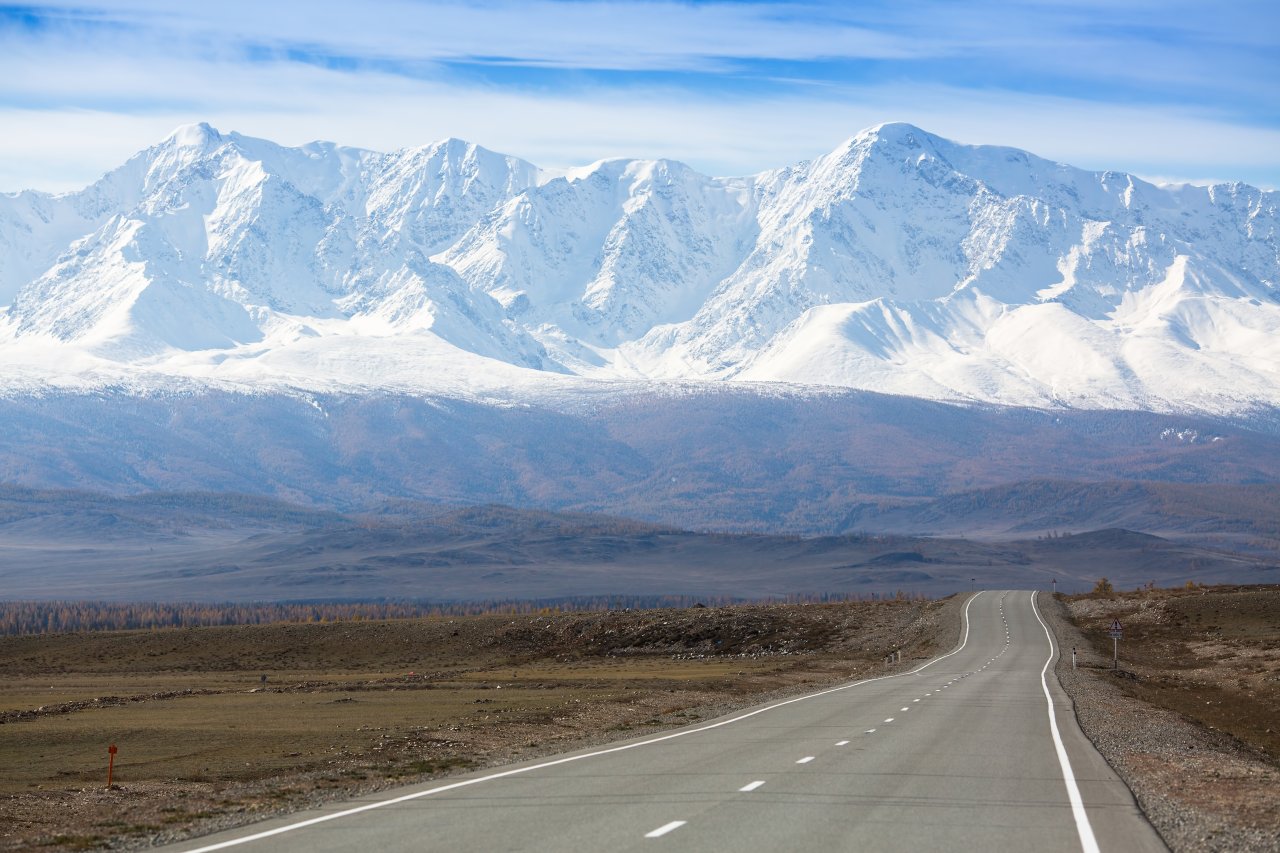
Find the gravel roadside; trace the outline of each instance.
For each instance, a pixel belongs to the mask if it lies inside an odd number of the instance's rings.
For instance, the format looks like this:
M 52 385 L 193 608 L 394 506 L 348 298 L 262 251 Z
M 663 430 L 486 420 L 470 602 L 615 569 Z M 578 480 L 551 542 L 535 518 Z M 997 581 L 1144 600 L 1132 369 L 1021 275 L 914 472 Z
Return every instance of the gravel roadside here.
M 1280 850 L 1280 772 L 1270 759 L 1228 735 L 1207 728 L 1175 712 L 1158 708 L 1126 694 L 1110 668 L 1111 661 L 1095 654 L 1060 602 L 1041 596 L 1042 609 L 1063 651 L 1055 668 L 1059 681 L 1074 703 L 1076 716 L 1084 733 L 1133 792 L 1140 807 L 1174 853 L 1221 851 L 1248 853 Z M 1073 671 L 1070 650 L 1078 648 L 1078 668 Z

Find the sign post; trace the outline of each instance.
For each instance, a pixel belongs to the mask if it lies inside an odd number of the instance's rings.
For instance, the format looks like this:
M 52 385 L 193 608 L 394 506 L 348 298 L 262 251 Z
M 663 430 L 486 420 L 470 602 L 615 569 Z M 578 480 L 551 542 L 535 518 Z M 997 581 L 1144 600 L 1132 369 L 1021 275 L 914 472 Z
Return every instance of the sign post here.
M 109 763 L 107 785 L 108 790 L 112 785 L 114 758 L 118 750 L 116 744 L 111 744 L 108 749 L 109 757 Z
M 1113 619 L 1110 627 L 1109 634 L 1113 641 L 1113 669 L 1118 669 L 1118 640 L 1122 638 L 1123 634 L 1123 627 L 1118 619 Z

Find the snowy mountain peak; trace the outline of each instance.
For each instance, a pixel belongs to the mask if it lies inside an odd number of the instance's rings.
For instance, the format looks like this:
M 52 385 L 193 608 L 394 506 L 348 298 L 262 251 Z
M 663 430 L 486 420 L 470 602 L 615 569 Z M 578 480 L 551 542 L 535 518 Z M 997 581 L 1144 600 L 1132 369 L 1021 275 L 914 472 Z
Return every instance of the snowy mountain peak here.
M 434 388 L 449 375 L 466 386 L 487 370 L 506 384 L 557 387 L 566 373 L 596 379 L 743 380 L 857 387 L 934 398 L 1002 403 L 1236 411 L 1280 404 L 1280 247 L 1275 194 L 1243 185 L 1159 187 L 1119 172 L 1088 172 L 1011 148 L 959 144 L 903 122 L 871 127 L 815 160 L 745 178 L 711 178 L 676 160 L 611 159 L 556 173 L 456 138 L 385 154 L 320 141 L 295 148 L 198 124 L 183 126 L 83 191 L 55 196 L 31 192 L 0 196 L 0 380 L 66 379 L 67 363 L 96 376 L 190 377 L 231 382 Z
M 898 121 L 891 121 L 875 125 L 860 132 L 850 139 L 847 144 L 868 143 L 872 144 L 879 142 L 884 144 L 908 147 L 920 147 L 945 141 L 910 123 Z
M 222 143 L 224 137 L 206 121 L 179 126 L 168 136 L 162 145 L 170 145 L 182 148 L 197 150 L 202 153 L 206 153 L 213 147 Z

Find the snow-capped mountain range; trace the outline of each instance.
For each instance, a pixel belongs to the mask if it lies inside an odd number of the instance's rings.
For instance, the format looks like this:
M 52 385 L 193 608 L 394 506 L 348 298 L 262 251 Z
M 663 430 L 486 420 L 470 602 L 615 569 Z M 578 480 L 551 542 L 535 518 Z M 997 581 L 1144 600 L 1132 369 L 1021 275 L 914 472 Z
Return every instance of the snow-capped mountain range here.
M 1010 148 L 959 145 L 903 123 L 867 129 L 819 159 L 749 177 L 711 178 L 675 161 L 613 160 L 556 172 L 455 139 L 387 154 L 322 143 L 290 148 L 201 125 L 185 126 L 80 192 L 0 194 L 0 329 L 0 389 L 182 382 L 253 387 L 521 394 L 674 379 L 849 387 L 942 400 L 1029 406 L 1233 413 L 1280 406 L 1280 244 L 1277 237 L 1277 193 L 1244 185 L 1158 186 L 1122 173 L 1083 171 Z

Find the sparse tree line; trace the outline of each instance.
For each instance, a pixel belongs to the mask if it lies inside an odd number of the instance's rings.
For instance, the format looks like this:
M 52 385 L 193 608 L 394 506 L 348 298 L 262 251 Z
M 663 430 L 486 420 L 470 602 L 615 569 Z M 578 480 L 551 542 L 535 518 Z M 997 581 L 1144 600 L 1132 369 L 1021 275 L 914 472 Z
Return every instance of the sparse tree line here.
M 924 599 L 923 595 L 899 590 L 894 595 L 833 593 L 790 596 L 751 601 L 727 596 L 586 596 L 532 600 L 489 600 L 462 602 L 433 602 L 411 601 L 250 603 L 148 602 L 125 603 L 81 601 L 0 602 L 0 636 L 14 636 L 108 630 L 135 630 L 282 623 L 313 623 L 505 614 L 521 615 L 630 609 L 636 610 L 774 602 L 779 603 L 812 604 L 857 601 Z
M 1095 598 L 1114 598 L 1118 592 L 1113 583 L 1107 577 L 1101 577 L 1087 596 Z M 1135 588 L 1134 592 L 1144 592 L 1151 593 L 1162 589 L 1152 580 Z M 1187 591 L 1210 588 L 1205 584 L 1199 583 L 1193 580 L 1187 580 L 1181 588 Z M 1168 589 L 1177 589 L 1177 587 L 1171 587 Z

